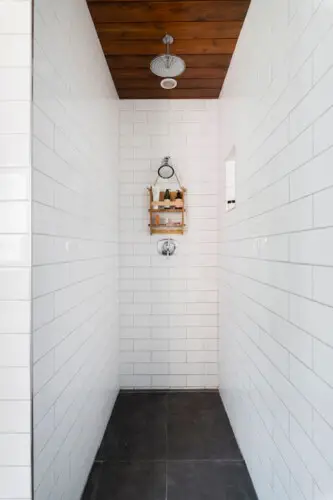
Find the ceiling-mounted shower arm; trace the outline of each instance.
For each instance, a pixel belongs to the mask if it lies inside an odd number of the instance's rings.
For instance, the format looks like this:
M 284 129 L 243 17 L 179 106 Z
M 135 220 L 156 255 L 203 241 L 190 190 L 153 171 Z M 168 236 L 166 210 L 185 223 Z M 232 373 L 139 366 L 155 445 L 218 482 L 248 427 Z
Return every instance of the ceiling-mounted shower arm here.
M 167 47 L 167 51 L 171 50 L 170 49 L 170 45 L 172 45 L 174 41 L 174 39 L 170 34 L 166 33 L 162 40 L 163 42 Z
M 174 38 L 170 35 L 167 32 L 166 34 L 162 40 L 163 42 L 166 46 L 166 64 L 167 68 L 170 68 L 171 64 L 171 58 L 170 49 L 170 45 L 173 44 L 174 40 Z

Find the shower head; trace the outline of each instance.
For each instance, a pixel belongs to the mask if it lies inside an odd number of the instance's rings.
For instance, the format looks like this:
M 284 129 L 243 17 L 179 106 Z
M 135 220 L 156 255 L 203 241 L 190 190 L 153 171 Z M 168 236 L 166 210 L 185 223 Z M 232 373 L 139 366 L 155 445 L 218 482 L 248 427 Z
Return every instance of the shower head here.
M 163 41 L 167 48 L 166 54 L 164 54 L 157 56 L 151 61 L 150 68 L 153 74 L 163 78 L 172 78 L 176 77 L 180 75 L 185 71 L 186 67 L 184 60 L 177 56 L 170 54 L 170 46 L 174 41 L 173 36 L 166 34 Z

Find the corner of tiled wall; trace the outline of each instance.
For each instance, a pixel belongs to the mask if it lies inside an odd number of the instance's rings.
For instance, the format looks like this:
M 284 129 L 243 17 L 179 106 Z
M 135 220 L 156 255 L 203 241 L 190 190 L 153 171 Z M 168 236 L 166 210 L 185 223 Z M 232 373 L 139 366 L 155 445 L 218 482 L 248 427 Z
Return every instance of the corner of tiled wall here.
M 31 162 L 30 158 L 31 108 L 31 0 L 14 1 L 10 0 L 1 0 L 0 5 L 0 498 L 31 500 L 31 394 L 30 363 L 31 323 L 30 317 L 31 301 L 30 278 L 31 263 L 30 240 L 30 182 Z

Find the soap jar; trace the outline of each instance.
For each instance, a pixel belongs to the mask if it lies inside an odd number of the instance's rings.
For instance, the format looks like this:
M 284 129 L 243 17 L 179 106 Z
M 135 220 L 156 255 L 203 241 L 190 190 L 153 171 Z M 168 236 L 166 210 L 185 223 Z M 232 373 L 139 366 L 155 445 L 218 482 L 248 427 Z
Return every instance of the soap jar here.
M 169 188 L 168 190 L 167 188 L 164 194 L 164 206 L 166 209 L 170 208 L 171 204 L 171 196 Z
M 175 207 L 177 208 L 181 208 L 183 207 L 183 203 L 182 194 L 180 190 L 178 190 L 176 196 L 175 203 Z
M 152 186 L 153 205 L 154 210 L 155 209 L 158 209 L 159 205 L 160 189 L 159 187 L 155 185 L 156 186 Z

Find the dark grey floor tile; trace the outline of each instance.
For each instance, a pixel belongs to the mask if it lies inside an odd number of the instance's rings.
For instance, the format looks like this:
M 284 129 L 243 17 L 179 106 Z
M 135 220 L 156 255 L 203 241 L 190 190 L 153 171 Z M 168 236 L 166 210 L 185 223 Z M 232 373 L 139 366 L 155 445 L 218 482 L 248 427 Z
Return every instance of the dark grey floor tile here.
M 170 414 L 174 414 L 187 416 L 199 410 L 214 410 L 225 418 L 226 416 L 224 408 L 221 402 L 220 394 L 216 391 L 188 391 L 186 392 L 170 392 L 168 396 L 168 410 Z
M 226 460 L 242 460 L 242 456 L 239 449 L 225 411 L 218 394 L 210 393 L 189 393 L 187 394 L 176 394 L 169 397 L 169 403 L 168 426 L 167 432 L 168 440 L 168 448 L 167 455 L 168 459 L 185 460 L 221 459 Z
M 186 499 L 195 500 L 258 500 L 256 495 L 245 465 L 240 463 L 229 464 L 217 461 L 213 462 L 168 462 L 167 467 L 167 496 L 168 500 L 182 500 Z
M 166 436 L 167 414 L 167 395 L 160 393 L 121 393 L 118 398 L 110 421 L 103 439 L 102 444 L 97 456 L 97 460 L 111 460 L 115 461 L 120 460 L 162 460 L 166 458 Z
M 251 481 L 236 442 L 226 413 L 218 392 L 186 392 L 156 393 L 152 392 L 120 393 L 98 454 L 97 460 L 91 472 L 82 500 L 165 500 L 168 484 L 168 500 L 257 500 Z M 168 456 L 167 473 L 165 462 Z
M 98 487 L 96 500 L 165 500 L 166 496 L 166 467 L 165 463 L 148 462 L 137 462 L 123 463 L 107 463 L 103 464 Z

